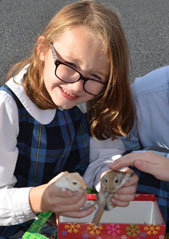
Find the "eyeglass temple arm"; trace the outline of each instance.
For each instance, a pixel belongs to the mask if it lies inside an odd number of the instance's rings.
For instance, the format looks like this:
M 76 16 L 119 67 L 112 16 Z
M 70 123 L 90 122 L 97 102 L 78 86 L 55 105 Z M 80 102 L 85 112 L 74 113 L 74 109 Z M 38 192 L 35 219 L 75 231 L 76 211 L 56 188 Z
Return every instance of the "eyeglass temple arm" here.
M 54 60 L 58 59 L 57 58 L 57 56 L 55 50 L 53 46 L 53 44 L 54 43 L 50 42 L 50 46 Z

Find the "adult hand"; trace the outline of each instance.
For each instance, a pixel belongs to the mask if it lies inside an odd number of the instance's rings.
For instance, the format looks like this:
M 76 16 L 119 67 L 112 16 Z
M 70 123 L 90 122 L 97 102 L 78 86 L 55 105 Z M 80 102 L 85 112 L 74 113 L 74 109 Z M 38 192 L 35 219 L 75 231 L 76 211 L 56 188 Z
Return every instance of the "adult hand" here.
M 151 174 L 158 179 L 166 181 L 169 181 L 169 159 L 156 153 L 152 152 L 148 151 L 150 152 L 144 152 L 138 153 L 140 152 L 135 152 L 128 154 L 125 155 L 115 161 L 111 166 L 111 167 L 113 170 L 117 170 L 123 167 L 133 166 L 140 170 L 141 171 Z

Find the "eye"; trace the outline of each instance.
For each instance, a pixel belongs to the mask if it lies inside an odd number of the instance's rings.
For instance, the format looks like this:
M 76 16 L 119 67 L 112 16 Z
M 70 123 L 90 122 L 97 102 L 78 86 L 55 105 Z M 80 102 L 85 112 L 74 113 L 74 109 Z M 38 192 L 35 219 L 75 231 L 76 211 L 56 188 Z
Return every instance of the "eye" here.
M 77 182 L 75 181 L 72 182 L 73 185 L 77 185 Z
M 99 75 L 93 74 L 90 76 L 89 77 L 90 79 L 97 80 L 103 82 L 103 80 Z
M 106 179 L 105 177 L 104 181 L 107 185 L 108 182 L 107 177 Z
M 117 183 L 119 182 L 118 178 L 116 178 L 114 182 Z

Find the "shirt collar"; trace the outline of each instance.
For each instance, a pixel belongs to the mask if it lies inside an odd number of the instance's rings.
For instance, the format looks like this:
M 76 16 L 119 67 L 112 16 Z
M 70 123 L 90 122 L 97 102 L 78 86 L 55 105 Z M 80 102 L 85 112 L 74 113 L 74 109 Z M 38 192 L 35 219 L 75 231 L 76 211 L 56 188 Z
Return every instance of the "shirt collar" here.
M 18 98 L 22 103 L 31 116 L 36 119 L 36 120 L 42 124 L 49 124 L 53 119 L 56 113 L 56 109 L 48 109 L 44 110 L 35 105 L 26 94 L 23 86 L 22 85 L 23 77 L 27 70 L 28 66 L 26 66 L 13 78 L 9 79 L 6 84 L 13 92 Z M 86 103 L 85 103 L 77 105 L 77 106 L 81 111 L 82 113 L 86 113 L 87 112 Z

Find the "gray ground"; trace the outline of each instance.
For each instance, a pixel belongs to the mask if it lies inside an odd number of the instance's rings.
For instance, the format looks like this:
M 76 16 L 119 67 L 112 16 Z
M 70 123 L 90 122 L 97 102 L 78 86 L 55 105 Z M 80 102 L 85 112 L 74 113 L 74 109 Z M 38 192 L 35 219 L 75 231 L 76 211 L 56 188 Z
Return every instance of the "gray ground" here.
M 169 50 L 169 0 L 117 0 L 101 1 L 100 2 L 115 6 L 119 11 L 121 15 L 121 21 L 128 40 L 133 69 L 131 74 L 132 78 L 142 75 L 155 68 L 169 64 L 169 58 L 168 54 Z M 1 85 L 4 81 L 5 76 L 10 66 L 26 56 L 30 51 L 35 42 L 37 37 L 42 31 L 48 22 L 58 9 L 59 9 L 64 5 L 73 1 L 63 0 L 0 0 L 0 81 Z

